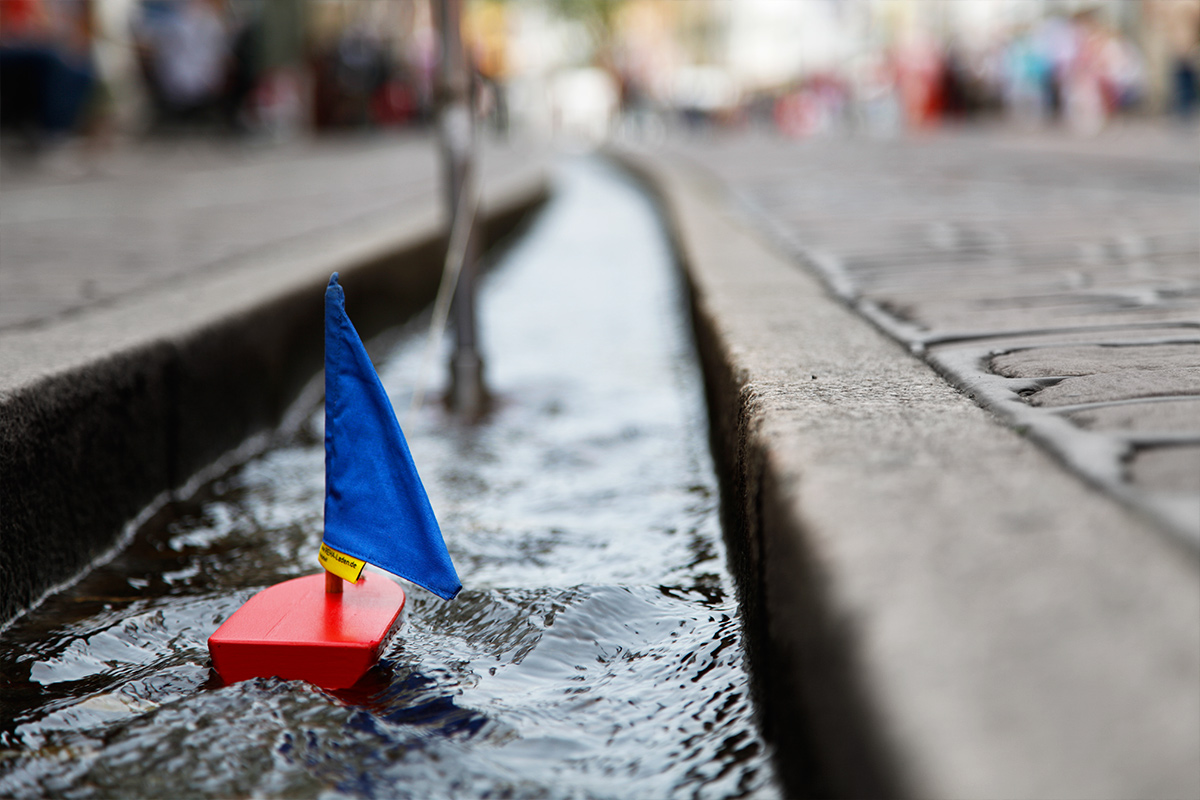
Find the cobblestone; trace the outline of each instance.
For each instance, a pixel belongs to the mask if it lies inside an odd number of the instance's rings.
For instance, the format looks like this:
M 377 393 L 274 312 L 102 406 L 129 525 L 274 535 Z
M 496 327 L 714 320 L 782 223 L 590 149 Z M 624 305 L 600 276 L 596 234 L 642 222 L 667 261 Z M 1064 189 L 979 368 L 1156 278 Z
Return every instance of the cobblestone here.
M 908 141 L 820 140 L 799 143 L 776 140 L 693 140 L 677 150 L 720 177 L 740 204 L 793 253 L 818 269 L 836 292 L 884 330 L 924 356 L 960 388 L 1037 439 L 1092 482 L 1126 500 L 1196 546 L 1200 546 L 1200 456 L 1187 446 L 1200 438 L 1200 416 L 1156 401 L 1200 396 L 1200 200 L 1195 179 L 1200 162 L 1193 137 L 1180 131 L 1131 126 L 1089 142 L 1058 135 L 1026 136 L 999 131 L 937 135 Z M 1068 406 L 1067 420 L 1078 424 L 1080 412 L 1128 401 L 1120 414 L 1065 434 L 1055 419 Z M 1026 414 L 1013 403 L 1042 412 Z

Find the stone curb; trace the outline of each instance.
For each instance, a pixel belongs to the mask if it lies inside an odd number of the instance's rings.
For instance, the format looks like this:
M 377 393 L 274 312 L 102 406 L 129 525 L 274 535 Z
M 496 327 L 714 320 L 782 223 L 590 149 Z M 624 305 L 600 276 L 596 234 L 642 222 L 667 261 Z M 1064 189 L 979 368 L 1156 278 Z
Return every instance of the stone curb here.
M 307 385 L 313 391 L 323 358 L 323 289 L 332 271 L 341 271 L 349 311 L 364 339 L 401 322 L 429 304 L 437 290 L 446 242 L 440 198 L 426 196 L 406 210 L 363 219 L 335 234 L 284 244 L 151 289 L 135 297 L 40 327 L 0 334 L 0 596 L 0 626 L 110 550 L 125 526 L 159 497 L 227 460 L 229 452 L 279 424 Z M 548 195 L 548 176 L 541 165 L 531 165 L 485 183 L 480 212 L 485 247 L 511 232 Z
M 706 376 L 714 450 L 722 482 L 727 535 L 746 615 L 751 661 L 765 727 L 790 794 L 814 796 L 960 798 L 1198 797 L 1200 792 L 1200 577 L 1194 556 L 1118 504 L 1065 472 L 1037 447 L 1000 423 L 826 292 L 815 277 L 773 249 L 732 210 L 724 190 L 695 167 L 660 153 L 624 151 L 616 155 L 660 199 L 690 286 L 696 336 Z

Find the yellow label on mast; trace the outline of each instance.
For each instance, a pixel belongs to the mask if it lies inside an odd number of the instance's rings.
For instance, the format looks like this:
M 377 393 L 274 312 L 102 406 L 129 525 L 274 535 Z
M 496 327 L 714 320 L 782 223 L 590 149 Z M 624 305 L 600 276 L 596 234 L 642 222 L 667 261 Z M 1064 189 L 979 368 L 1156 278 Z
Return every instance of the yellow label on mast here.
M 319 551 L 318 560 L 326 570 L 351 583 L 357 582 L 365 566 L 366 562 L 339 552 L 322 543 Z

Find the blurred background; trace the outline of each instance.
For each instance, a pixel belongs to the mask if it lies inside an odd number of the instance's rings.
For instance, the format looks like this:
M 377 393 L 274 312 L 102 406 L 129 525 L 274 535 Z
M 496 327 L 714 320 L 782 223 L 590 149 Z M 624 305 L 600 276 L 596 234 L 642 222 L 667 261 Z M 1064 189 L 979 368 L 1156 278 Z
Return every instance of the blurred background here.
M 452 0 L 460 3 L 467 76 L 443 67 L 440 0 L 0 0 L 0 379 L 64 375 L 72 382 L 78 360 L 128 346 L 131 314 L 167 296 L 164 309 L 200 286 L 197 320 L 240 320 L 245 311 L 224 315 L 212 290 L 243 269 L 246 285 L 295 260 L 298 270 L 356 260 L 421 233 L 441 186 L 448 210 L 471 219 L 473 185 L 479 188 L 479 209 L 514 208 L 535 204 L 548 165 L 560 150 L 586 150 L 616 139 L 645 163 L 701 171 L 730 189 L 739 213 L 759 226 L 788 257 L 823 271 L 830 288 L 961 386 L 1004 386 L 984 402 L 1024 408 L 1017 431 L 1038 439 L 1090 481 L 1180 530 L 1188 547 L 1200 540 L 1200 219 L 1196 216 L 1200 0 Z M 908 450 L 890 443 L 860 462 L 840 462 L 810 485 L 830 486 L 852 471 L 842 463 L 874 464 L 851 489 L 814 505 L 812 540 L 852 543 L 828 559 L 846 572 L 829 586 L 883 587 L 895 582 L 882 566 L 893 561 L 918 578 L 908 593 L 863 589 L 864 618 L 879 608 L 902 609 L 879 625 L 842 615 L 845 597 L 821 598 L 825 555 L 809 559 L 808 546 L 778 545 L 801 579 L 778 593 L 782 622 L 764 647 L 810 646 L 805 637 L 828 622 L 816 649 L 829 649 L 792 670 L 813 669 L 817 680 L 796 677 L 796 687 L 818 684 L 826 669 L 841 699 L 812 705 L 828 719 L 800 723 L 787 700 L 768 710 L 782 753 L 827 746 L 835 759 L 857 752 L 855 725 L 867 728 L 879 706 L 914 752 L 949 752 L 945 775 L 1046 776 L 1099 780 L 1108 796 L 1195 795 L 1161 789 L 1178 777 L 1194 787 L 1196 727 L 1179 709 L 1195 707 L 1197 632 L 1194 570 L 1154 572 L 1123 537 L 1076 535 L 1102 512 L 1076 518 L 1033 493 L 1037 476 L 1018 475 L 992 493 L 1002 505 L 978 511 L 986 536 L 956 536 L 952 557 L 923 559 L 949 537 L 921 539 L 902 559 L 898 547 L 934 526 L 911 521 L 907 511 L 860 539 L 839 537 L 885 517 L 875 500 L 901 494 L 897 487 L 933 485 L 931 464 L 965 463 L 915 448 L 912 482 L 869 482 L 885 471 L 908 471 Z M 729 724 L 751 730 L 749 696 L 713 694 L 699 681 L 734 637 L 731 614 L 717 625 L 709 566 L 720 561 L 716 487 L 681 472 L 678 508 L 638 499 L 666 484 L 656 448 L 640 431 L 704 431 L 700 416 L 664 410 L 684 427 L 624 415 L 675 407 L 673 400 L 629 401 L 625 380 L 653 374 L 651 388 L 669 387 L 671 368 L 638 364 L 629 354 L 666 340 L 671 358 L 683 358 L 675 340 L 641 326 L 674 318 L 684 306 L 630 302 L 641 290 L 666 299 L 666 289 L 633 287 L 653 253 L 673 265 L 651 206 L 598 159 L 564 159 L 552 201 L 570 204 L 570 217 L 548 211 L 525 241 L 554 244 L 549 256 L 514 248 L 536 274 L 483 313 L 510 313 L 509 329 L 485 317 L 477 337 L 471 299 L 475 239 L 466 234 L 457 255 L 463 269 L 454 304 L 455 355 L 445 382 L 458 410 L 462 377 L 474 375 L 476 411 L 484 404 L 482 353 L 502 408 L 515 410 L 477 430 L 446 436 L 439 423 L 421 422 L 426 447 L 441 448 L 440 481 L 463 510 L 447 529 L 457 528 L 472 574 L 559 603 L 553 587 L 577 581 L 607 605 L 626 567 L 689 576 L 696 572 L 695 629 L 714 642 L 709 663 L 686 684 L 703 689 L 716 726 L 692 709 L 678 716 L 703 722 L 713 749 L 670 746 L 687 755 L 670 763 L 708 781 L 688 759 L 719 765 L 730 786 L 771 783 L 755 733 L 727 733 Z M 7 767 L 34 797 L 69 771 L 84 785 L 100 771 L 140 788 L 163 761 L 137 755 L 162 752 L 158 731 L 187 747 L 158 716 L 129 729 L 149 731 L 113 772 L 110 740 L 73 714 L 110 712 L 67 702 L 110 699 L 127 690 L 138 716 L 146 707 L 140 694 L 143 677 L 163 670 L 154 704 L 192 692 L 207 673 L 207 654 L 197 633 L 216 614 L 211 599 L 316 565 L 298 558 L 308 546 L 315 553 L 322 469 L 321 439 L 314 433 L 302 457 L 315 471 L 293 471 L 289 466 L 247 480 L 249 511 L 214 488 L 213 519 L 251 520 L 209 530 L 208 511 L 195 511 L 199 545 L 162 546 L 147 538 L 101 580 L 119 583 L 134 667 L 108 660 L 89 640 L 110 627 L 109 590 L 80 589 L 86 602 L 50 605 L 0 659 L 35 676 L 17 688 L 30 717 L 85 730 L 85 771 L 35 725 L 22 767 Z M 51 425 L 28 427 L 45 473 L 26 470 L 13 485 L 95 504 L 97 519 L 125 520 L 111 488 L 160 465 L 207 457 L 255 424 L 262 384 L 280 379 L 273 368 L 256 375 L 259 341 L 243 348 L 233 321 L 193 329 L 204 353 L 192 375 L 146 342 L 129 360 L 156 377 L 143 426 L 179 426 L 162 435 L 164 451 L 147 458 L 138 448 L 158 446 L 159 434 L 143 436 L 117 388 L 96 415 L 114 413 L 110 436 L 53 432 L 61 446 L 45 449 L 40 438 Z M 684 531 L 693 510 L 710 514 L 659 561 L 614 549 L 617 578 L 567 568 L 592 570 L 611 531 Z M 478 674 L 496 675 L 489 627 L 460 632 L 462 645 L 429 628 L 430 656 L 417 673 L 453 675 L 480 652 Z M 852 403 L 842 420 L 876 414 L 868 397 L 899 375 L 857 390 L 825 393 L 826 375 L 810 374 L 820 403 Z M 588 768 L 590 732 L 581 750 L 533 748 L 498 767 L 506 775 L 557 764 L 560 752 Z M 646 697 L 666 660 L 648 649 L 640 677 L 612 691 L 624 713 L 641 714 L 627 697 Z M 484 589 L 471 600 L 488 626 L 523 608 L 506 590 Z M 950 495 L 970 482 L 949 479 L 924 505 L 951 509 L 928 520 L 957 520 L 974 503 Z M 407 288 L 375 298 L 380 320 L 425 296 Z M 221 695 L 197 693 L 181 713 L 221 720 Z M 267 548 L 261 573 L 221 566 L 240 557 L 244 541 Z M 564 676 L 551 693 L 579 679 L 576 664 L 602 660 L 588 649 L 561 658 Z M 667 775 L 637 732 L 628 749 L 630 763 Z M 144 624 L 157 602 L 189 597 L 174 622 Z M 457 678 L 393 695 L 457 697 Z M 282 301 L 254 324 L 299 327 Z M 192 636 L 194 656 L 175 680 L 178 635 Z M 603 515 L 609 509 L 660 512 L 649 524 Z M 495 460 L 487 442 L 521 443 L 514 460 Z M 0 729 L 0 796 L 6 759 L 18 739 Z M 61 530 L 81 530 L 82 511 L 64 504 Z M 782 343 L 805 310 L 792 307 L 776 329 Z M 645 583 L 672 604 L 654 620 L 684 614 L 669 592 Z M 1081 795 L 1066 782 L 1027 796 Z M 162 529 L 145 528 L 162 542 L 177 536 L 169 515 Z M 797 351 L 782 347 L 761 363 L 779 365 Z M 155 477 L 155 493 L 193 467 Z M 391 385 L 420 386 L 427 377 L 408 372 Z M 300 339 L 264 334 L 281 353 Z M 580 300 L 595 313 L 596 326 L 564 300 Z M 395 747 L 407 747 L 408 722 L 396 723 Z M 264 534 L 289 536 L 285 559 Z M 94 416 L 82 415 L 61 430 L 82 432 Z M 875 659 L 896 658 L 890 684 Z M 861 676 L 841 675 L 843 662 L 866 665 Z M 223 776 L 227 750 L 204 773 Z M 1035 357 L 998 360 L 970 349 Z M 166 323 L 145 313 L 148 337 Z M 260 526 L 257 508 L 283 508 Z M 437 139 L 451 168 L 439 176 Z M 105 451 L 94 463 L 80 454 L 86 446 Z M 247 289 L 260 309 L 273 295 Z M 753 524 L 767 501 L 754 493 Z M 577 496 L 560 487 L 582 475 Z M 129 463 L 129 471 L 79 465 Z M 192 436 L 195 456 L 176 456 Z M 562 379 L 581 368 L 589 382 Z M 553 361 L 544 340 L 563 348 Z M 222 740 L 239 753 L 245 739 Z M 528 684 L 546 690 L 542 672 Z
M 786 138 L 860 132 L 887 137 L 966 121 L 1060 127 L 1087 136 L 1124 117 L 1194 119 L 1198 105 L 1200 0 L 686 0 L 463 0 L 464 35 L 471 58 L 475 112 L 496 135 L 560 136 L 587 144 L 615 135 L 648 138 L 713 129 L 770 131 Z M 285 138 L 338 131 L 419 128 L 432 123 L 439 44 L 429 0 L 0 0 L 0 122 L 7 154 L 30 154 L 72 139 L 101 150 L 117 139 L 170 136 Z

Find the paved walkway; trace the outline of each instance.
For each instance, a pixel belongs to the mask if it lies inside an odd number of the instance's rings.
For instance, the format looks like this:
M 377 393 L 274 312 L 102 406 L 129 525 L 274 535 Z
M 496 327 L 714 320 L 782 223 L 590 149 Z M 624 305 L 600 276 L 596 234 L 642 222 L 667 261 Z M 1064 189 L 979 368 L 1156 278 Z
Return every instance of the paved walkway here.
M 1064 135 L 985 132 L 935 135 L 916 141 L 813 141 L 800 143 L 755 139 L 692 141 L 676 149 L 718 175 L 745 209 L 794 254 L 821 272 L 832 289 L 880 327 L 918 352 L 960 389 L 1045 445 L 1082 476 L 1145 512 L 1200 548 L 1200 190 L 1196 189 L 1200 157 L 1194 135 L 1170 128 L 1130 127 L 1084 141 Z
M 126 146 L 105 156 L 85 170 L 61 153 L 55 162 L 28 168 L 8 161 L 0 166 L 0 331 L 45 325 L 132 292 L 145 292 L 184 276 L 216 270 L 233 260 L 304 237 L 318 238 L 365 217 L 403 211 L 415 201 L 439 204 L 437 145 L 430 137 L 414 136 L 305 142 L 274 147 L 224 142 L 150 142 Z

